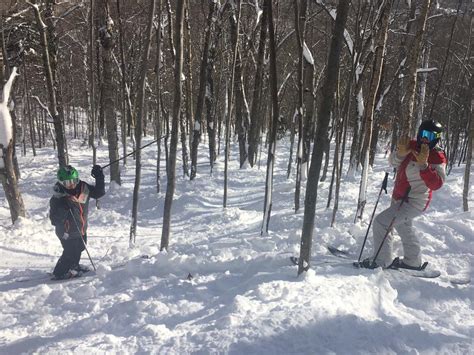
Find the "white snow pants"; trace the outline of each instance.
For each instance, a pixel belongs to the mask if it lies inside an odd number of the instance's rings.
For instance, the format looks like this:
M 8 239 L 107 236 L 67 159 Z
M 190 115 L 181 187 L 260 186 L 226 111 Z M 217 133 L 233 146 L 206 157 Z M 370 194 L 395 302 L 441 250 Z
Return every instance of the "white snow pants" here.
M 393 226 L 400 236 L 403 246 L 404 256 L 403 260 L 405 264 L 416 267 L 421 266 L 421 254 L 420 243 L 412 224 L 412 220 L 423 213 L 406 202 L 401 205 L 402 201 L 398 201 L 392 200 L 391 206 L 379 214 L 375 218 L 373 226 L 374 252 L 373 259 L 394 217 Z M 386 238 L 375 262 L 380 266 L 385 267 L 390 265 L 393 259 L 392 254 L 393 234 L 391 231 Z

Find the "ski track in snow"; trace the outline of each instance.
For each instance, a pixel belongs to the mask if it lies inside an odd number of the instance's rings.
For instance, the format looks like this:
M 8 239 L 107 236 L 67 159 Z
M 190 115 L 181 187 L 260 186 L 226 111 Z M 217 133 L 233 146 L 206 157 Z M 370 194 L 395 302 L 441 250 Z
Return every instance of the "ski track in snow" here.
M 269 235 L 260 236 L 263 214 L 265 168 L 238 169 L 237 151 L 233 150 L 230 164 L 227 208 L 223 208 L 223 161 L 218 161 L 211 177 L 207 165 L 206 148 L 202 146 L 197 178 L 193 181 L 183 178 L 181 164 L 177 165 L 178 180 L 174 201 L 169 252 L 159 252 L 166 178 L 162 177 L 162 192 L 155 193 L 155 148 L 144 149 L 136 247 L 128 246 L 135 166 L 131 157 L 122 171 L 123 186 L 106 184 L 107 194 L 100 201 L 100 210 L 91 199 L 89 219 L 89 250 L 98 268 L 97 273 L 66 282 L 51 282 L 45 274 L 52 270 L 62 250 L 48 219 L 48 205 L 54 183 L 57 157 L 51 149 L 39 149 L 37 157 L 19 157 L 21 175 L 20 186 L 29 215 L 11 227 L 7 201 L 0 191 L 0 353 L 173 353 L 286 354 L 429 353 L 474 354 L 474 292 L 472 285 L 455 286 L 440 279 L 419 279 L 392 272 L 362 270 L 323 261 L 332 259 L 326 251 L 326 245 L 331 244 L 358 253 L 385 171 L 390 171 L 382 154 L 378 155 L 368 185 L 368 202 L 362 224 L 352 224 L 358 193 L 358 177 L 344 178 L 335 228 L 330 227 L 332 209 L 326 210 L 329 181 L 320 183 L 313 246 L 313 268 L 298 279 L 288 256 L 298 255 L 304 207 L 297 213 L 293 212 L 294 178 L 286 179 L 287 141 L 278 141 L 272 215 Z M 420 232 L 425 259 L 445 275 L 470 275 L 474 252 L 474 217 L 472 212 L 462 212 L 462 167 L 454 168 L 442 190 L 434 193 L 434 200 L 428 212 L 414 223 Z M 70 144 L 71 164 L 77 167 L 82 179 L 91 182 L 91 151 L 73 140 Z M 107 163 L 107 146 L 98 148 L 98 163 Z M 390 196 L 382 194 L 378 212 L 390 204 Z M 400 240 L 396 236 L 394 250 L 400 251 Z M 81 263 L 90 264 L 84 251 Z M 365 255 L 372 248 L 370 235 Z M 262 154 L 262 165 L 267 158 Z

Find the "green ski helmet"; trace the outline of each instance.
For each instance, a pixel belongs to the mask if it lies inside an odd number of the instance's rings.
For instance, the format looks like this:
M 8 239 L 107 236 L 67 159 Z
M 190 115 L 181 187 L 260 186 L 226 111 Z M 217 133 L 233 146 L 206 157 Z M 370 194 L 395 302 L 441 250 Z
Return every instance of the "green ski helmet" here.
M 70 165 L 68 165 L 59 168 L 57 174 L 58 181 L 64 186 L 68 188 L 74 187 L 79 181 L 79 176 L 78 172 L 75 168 Z

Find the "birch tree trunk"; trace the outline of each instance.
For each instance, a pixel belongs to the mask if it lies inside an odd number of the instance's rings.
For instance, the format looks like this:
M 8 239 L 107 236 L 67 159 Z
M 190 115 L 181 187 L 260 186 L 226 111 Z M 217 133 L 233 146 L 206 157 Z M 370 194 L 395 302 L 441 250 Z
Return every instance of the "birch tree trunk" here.
M 468 144 L 466 158 L 466 169 L 464 172 L 464 188 L 462 194 L 462 203 L 464 212 L 469 211 L 469 200 L 470 180 L 472 161 L 472 152 L 474 149 L 474 86 L 474 74 L 471 72 L 471 79 L 469 82 L 469 89 L 471 97 L 471 106 L 468 114 L 470 115 L 469 122 L 469 137 L 467 137 Z M 471 25 L 469 31 L 470 35 L 469 48 L 467 52 L 467 57 L 472 64 L 474 62 L 471 55 L 472 49 L 472 35 L 474 27 L 474 14 L 471 10 Z M 473 66 L 469 66 L 472 68 Z
M 303 107 L 304 93 L 303 81 L 304 69 L 304 36 L 306 13 L 306 0 L 301 1 L 295 0 L 294 2 L 295 16 L 295 26 L 299 52 L 299 60 L 297 70 L 297 79 L 298 93 L 297 98 L 296 119 L 298 130 L 298 134 L 296 160 L 296 182 L 294 200 L 295 212 L 299 211 L 300 205 L 300 198 L 303 164 L 303 146 L 304 134 L 303 119 L 304 111 Z
M 470 177 L 472 161 L 472 157 L 474 146 L 474 117 L 473 113 L 474 109 L 474 74 L 471 73 L 470 84 L 470 99 L 469 122 L 469 134 L 466 138 L 468 141 L 467 148 L 466 165 L 464 175 L 463 201 L 463 211 L 468 211 L 469 207 L 468 203 L 470 190 Z M 471 17 L 471 24 L 473 21 L 474 17 Z
M 300 248 L 300 253 L 298 269 L 298 275 L 309 269 L 310 263 L 316 204 L 318 189 L 318 185 L 325 144 L 328 139 L 328 127 L 331 115 L 337 83 L 343 39 L 344 29 L 348 14 L 350 0 L 340 0 L 337 7 L 337 11 L 327 64 L 327 71 L 325 81 L 322 88 L 322 100 L 319 109 L 315 140 L 319 144 L 314 144 L 306 190 L 304 216 Z
M 132 211 L 132 222 L 130 232 L 130 243 L 131 247 L 135 243 L 136 237 L 136 231 L 138 215 L 138 203 L 141 178 L 141 153 L 142 123 L 145 118 L 145 85 L 149 59 L 153 27 L 153 22 L 156 4 L 156 0 L 149 0 L 149 15 L 146 32 L 145 45 L 142 56 L 141 65 L 140 81 L 138 87 L 137 104 L 138 104 L 135 130 L 136 148 L 135 159 L 136 163 L 135 172 L 135 181 L 133 194 Z
M 380 16 L 378 26 L 376 26 L 377 32 L 376 38 L 373 70 L 368 97 L 367 104 L 365 108 L 365 133 L 363 149 L 363 168 L 360 185 L 356 216 L 361 220 L 366 203 L 366 196 L 368 177 L 369 164 L 370 160 L 369 158 L 373 129 L 373 123 L 376 98 L 383 69 L 389 19 L 392 3 L 393 0 L 380 0 L 378 3 L 380 7 L 379 12 Z
M 175 182 L 176 170 L 176 161 L 178 138 L 178 132 L 182 98 L 183 86 L 182 78 L 183 66 L 183 39 L 184 17 L 184 0 L 177 0 L 175 31 L 175 41 L 176 45 L 175 50 L 176 54 L 175 56 L 174 75 L 175 85 L 172 124 L 167 180 L 167 188 L 165 197 L 164 210 L 162 233 L 160 250 L 168 250 L 171 222 L 171 211 L 176 181 Z

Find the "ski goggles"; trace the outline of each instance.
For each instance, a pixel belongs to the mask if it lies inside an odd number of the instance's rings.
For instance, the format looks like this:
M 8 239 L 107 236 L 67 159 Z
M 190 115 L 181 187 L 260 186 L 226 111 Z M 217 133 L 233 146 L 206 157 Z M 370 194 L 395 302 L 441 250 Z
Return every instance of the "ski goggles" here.
M 77 178 L 73 179 L 72 179 L 60 181 L 61 184 L 68 189 L 74 188 L 77 185 L 79 181 L 79 179 Z
M 427 130 L 422 130 L 421 133 L 421 138 L 425 138 L 429 141 L 431 142 L 435 140 L 440 138 L 441 137 L 441 133 L 439 132 L 434 132 Z

